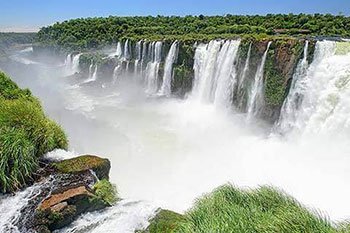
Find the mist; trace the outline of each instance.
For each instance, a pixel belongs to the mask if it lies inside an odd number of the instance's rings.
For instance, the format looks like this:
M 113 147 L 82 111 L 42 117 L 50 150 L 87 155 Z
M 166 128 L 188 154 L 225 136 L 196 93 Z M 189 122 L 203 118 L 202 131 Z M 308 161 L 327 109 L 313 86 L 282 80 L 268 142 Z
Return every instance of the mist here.
M 71 153 L 55 152 L 52 156 L 69 156 L 83 154 L 95 154 L 110 159 L 112 166 L 110 174 L 111 181 L 117 185 L 120 195 L 124 198 L 149 201 L 157 206 L 181 212 L 187 210 L 196 198 L 218 186 L 229 182 L 241 187 L 252 188 L 261 185 L 270 185 L 282 189 L 308 207 L 322 213 L 335 221 L 349 218 L 350 190 L 347 185 L 350 175 L 348 167 L 350 163 L 349 126 L 343 122 L 338 122 L 340 127 L 323 128 L 323 133 L 300 129 L 287 135 L 282 135 L 273 132 L 272 126 L 260 120 L 248 121 L 246 114 L 225 105 L 215 105 L 189 95 L 182 99 L 174 97 L 162 97 L 146 93 L 144 84 L 137 75 L 127 74 L 111 83 L 110 78 L 99 75 L 96 80 L 89 82 L 66 75 L 65 59 L 47 54 L 44 58 L 31 56 L 31 49 L 14 52 L 11 61 L 0 67 L 6 72 L 22 87 L 29 88 L 41 100 L 48 115 L 61 124 L 69 137 Z M 336 63 L 337 57 L 333 56 L 315 65 L 310 72 L 320 72 Z M 350 108 L 344 104 L 337 112 L 346 118 Z M 349 75 L 349 62 L 345 62 L 341 67 L 345 75 Z M 349 95 L 345 84 L 341 97 L 342 101 Z M 317 122 L 316 115 L 312 115 L 313 122 Z M 305 105 L 305 112 L 312 107 Z M 322 112 L 322 108 L 317 106 L 318 112 Z M 342 127 L 342 133 L 337 131 Z

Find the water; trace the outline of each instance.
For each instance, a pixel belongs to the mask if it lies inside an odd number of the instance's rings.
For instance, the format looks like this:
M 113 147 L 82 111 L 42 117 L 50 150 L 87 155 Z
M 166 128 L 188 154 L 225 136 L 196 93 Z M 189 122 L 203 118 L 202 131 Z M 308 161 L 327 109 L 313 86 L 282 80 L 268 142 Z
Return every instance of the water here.
M 150 58 L 151 58 L 150 62 L 147 63 L 146 72 L 146 79 L 145 77 L 146 82 L 147 90 L 146 88 L 146 93 L 150 94 L 154 94 L 157 92 L 158 88 L 158 78 L 159 66 L 161 61 L 162 43 L 162 42 L 157 41 L 159 42 L 153 42 L 150 47 L 149 50 L 148 54 L 150 54 Z
M 82 54 L 71 55 L 73 54 L 68 54 L 65 61 L 66 72 L 65 75 L 67 76 L 72 75 L 79 72 L 80 71 L 79 66 L 79 59 L 81 55 Z
M 239 46 L 240 42 L 239 40 L 232 40 L 222 41 L 214 40 L 206 44 L 200 44 L 197 48 L 195 54 L 194 69 L 195 75 L 194 88 L 192 98 L 205 102 L 214 103 L 215 106 L 220 106 L 227 107 L 231 106 L 232 100 L 232 95 L 235 83 L 237 82 L 236 72 L 236 68 L 234 64 Z
M 45 179 L 45 180 L 34 185 L 22 191 L 17 192 L 15 195 L 0 195 L 0 216 L 1 214 L 0 223 L 0 231 L 3 232 L 19 233 L 21 232 L 16 225 L 16 224 L 19 219 L 21 215 L 21 211 L 22 207 L 28 204 L 35 196 L 39 195 L 43 186 L 47 186 L 53 183 L 49 179 Z
M 247 89 L 247 79 L 249 68 L 251 53 L 252 43 L 250 43 L 244 67 L 242 73 L 242 74 L 238 82 L 238 96 L 239 100 L 237 101 L 239 105 L 239 108 L 243 110 L 243 112 L 246 112 L 247 110 L 245 105 L 243 108 L 243 104 L 246 92 L 245 90 Z
M 94 65 L 92 61 L 89 67 L 89 77 L 83 82 L 86 83 L 93 82 L 97 80 L 97 76 L 98 66 L 97 64 Z
M 138 74 L 139 66 L 140 61 L 141 63 L 142 53 L 142 41 L 138 41 L 136 44 L 135 50 L 136 54 L 136 58 L 134 68 L 134 75 L 137 75 Z
M 133 233 L 137 230 L 144 229 L 149 225 L 148 220 L 155 215 L 157 208 L 148 203 L 139 201 L 125 200 L 121 200 L 117 205 L 107 209 L 107 210 L 90 213 L 86 214 L 82 216 L 72 224 L 70 226 L 58 231 L 55 231 L 55 233 L 82 233 L 103 232 L 126 233 Z
M 281 111 L 280 118 L 277 124 L 278 129 L 279 127 L 280 132 L 284 134 L 291 130 L 295 126 L 295 122 L 297 118 L 298 110 L 301 103 L 303 97 L 302 97 L 305 91 L 306 82 L 305 78 L 307 74 L 308 63 L 307 59 L 308 53 L 308 46 L 309 42 L 306 40 L 304 47 L 303 58 L 299 62 L 295 71 L 293 75 L 292 81 L 289 93 L 282 106 Z M 314 59 L 319 60 L 319 57 Z M 315 53 L 318 54 L 318 52 Z
M 62 125 L 69 136 L 70 150 L 77 154 L 96 154 L 110 159 L 112 164 L 110 178 L 117 186 L 121 197 L 126 198 L 123 203 L 105 211 L 84 215 L 67 229 L 73 229 L 74 225 L 81 231 L 99 232 L 111 229 L 122 229 L 127 232 L 147 223 L 146 219 L 153 214 L 156 206 L 182 212 L 189 208 L 199 195 L 227 182 L 231 182 L 240 187 L 255 187 L 266 184 L 276 186 L 286 191 L 308 207 L 315 208 L 335 221 L 349 218 L 350 190 L 348 186 L 350 157 L 349 139 L 350 99 L 349 85 L 350 63 L 349 54 L 341 55 L 335 54 L 336 43 L 327 41 L 317 43 L 314 61 L 307 67 L 303 97 L 297 110 L 295 126 L 284 136 L 274 135 L 270 137 L 271 126 L 261 125 L 258 118 L 248 124 L 246 120 L 247 115 L 232 108 L 221 107 L 232 94 L 219 91 L 219 86 L 225 84 L 239 86 L 234 59 L 239 40 L 217 41 L 197 45 L 194 68 L 195 73 L 194 88 L 187 99 L 150 97 L 145 91 L 144 85 L 126 78 L 118 80 L 118 85 L 108 85 L 103 89 L 98 86 L 82 86 L 78 88 L 68 88 L 72 85 L 61 78 L 65 73 L 52 67 L 34 66 L 35 75 L 28 82 L 27 71 L 19 74 L 17 66 L 7 70 L 22 87 L 29 87 L 43 102 L 46 113 Z M 160 44 L 153 42 L 147 48 L 147 57 L 148 65 L 161 59 Z M 223 94 L 224 98 L 218 97 L 219 93 Z M 62 157 L 72 155 L 62 153 Z
M 350 91 L 349 89 L 350 73 L 350 53 L 342 55 L 336 55 L 336 46 L 338 42 L 324 41 L 317 43 L 314 60 L 307 71 L 306 75 L 301 84 L 302 88 L 302 102 L 299 106 L 296 112 L 297 116 L 293 124 L 294 126 L 293 130 L 305 134 L 319 134 L 348 137 L 349 129 L 349 112 L 348 108 Z
M 247 119 L 250 120 L 254 117 L 258 115 L 263 106 L 263 102 L 264 96 L 263 92 L 264 90 L 264 69 L 268 51 L 272 42 L 268 42 L 267 48 L 266 49 L 261 60 L 261 62 L 257 69 L 254 80 L 254 84 L 253 85 L 249 96 L 248 105 L 248 110 Z
M 169 96 L 171 93 L 171 89 L 172 71 L 173 63 L 175 62 L 177 55 L 177 49 L 178 43 L 176 40 L 171 46 L 165 61 L 164 70 L 163 80 L 161 88 L 159 92 L 160 96 L 161 95 Z

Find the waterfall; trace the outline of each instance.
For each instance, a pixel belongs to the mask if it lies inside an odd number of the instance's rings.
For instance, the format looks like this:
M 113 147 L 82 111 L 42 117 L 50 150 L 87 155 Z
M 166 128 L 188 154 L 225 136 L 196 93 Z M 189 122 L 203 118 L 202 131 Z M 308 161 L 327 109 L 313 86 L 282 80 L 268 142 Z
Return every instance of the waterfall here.
M 169 96 L 171 93 L 171 87 L 172 73 L 173 63 L 175 62 L 177 55 L 177 50 L 178 42 L 176 41 L 174 42 L 173 42 L 171 46 L 165 61 L 164 69 L 163 82 L 161 88 L 159 92 L 160 95 L 164 95 Z
M 234 62 L 236 58 L 237 52 L 240 44 L 240 40 L 236 40 L 232 41 L 226 41 L 220 51 L 219 55 L 219 59 L 220 63 L 217 70 L 214 82 L 214 87 L 216 87 L 215 94 L 214 104 L 222 106 L 227 107 L 231 106 L 232 102 L 232 97 L 234 86 L 236 82 L 236 67 L 234 66 Z
M 249 67 L 250 60 L 251 54 L 252 43 L 250 43 L 246 59 L 242 73 L 238 83 L 238 92 L 239 92 L 237 96 L 238 100 L 239 107 L 242 109 L 246 92 L 246 84 Z M 245 111 L 247 110 L 245 109 L 244 109 Z
M 281 126 L 287 125 L 293 125 L 293 133 L 302 132 L 303 134 L 312 133 L 323 133 L 328 135 L 332 133 L 339 135 L 344 134 L 349 136 L 350 132 L 350 52 L 343 54 L 336 54 L 337 44 L 345 42 L 323 41 L 319 41 L 316 45 L 313 61 L 309 67 L 304 78 L 299 81 L 297 79 L 295 87 L 299 88 L 301 99 L 299 105 L 295 111 L 296 118 L 294 122 L 289 122 L 288 118 L 280 123 Z M 290 91 L 291 95 L 295 91 Z
M 73 56 L 72 54 L 68 54 L 65 61 L 65 66 L 66 72 L 65 72 L 67 76 L 72 75 L 80 71 L 79 66 L 79 60 L 81 55 L 80 53 Z
M 240 42 L 239 40 L 232 40 L 222 41 L 214 40 L 209 42 L 209 44 L 199 44 L 196 49 L 195 53 L 194 70 L 195 75 L 193 92 L 192 93 L 192 97 L 201 101 L 208 102 L 212 102 L 216 105 L 229 106 L 232 100 L 232 94 L 234 85 L 236 81 L 236 68 L 234 64 L 239 46 Z
M 124 53 L 123 55 L 125 60 L 130 60 L 131 58 L 129 43 L 129 39 L 128 41 L 127 39 L 124 45 Z
M 149 42 L 144 41 L 142 45 L 142 49 L 141 64 L 140 71 L 141 69 L 141 76 L 143 76 L 144 65 L 147 59 L 148 43 Z
M 284 133 L 292 129 L 294 124 L 297 117 L 297 112 L 298 108 L 301 104 L 302 96 L 305 90 L 305 77 L 307 73 L 308 63 L 307 59 L 308 55 L 308 48 L 309 42 L 305 41 L 303 57 L 299 62 L 295 71 L 293 75 L 289 93 L 282 106 L 281 110 L 280 117 L 276 126 L 281 133 Z
M 95 65 L 94 66 L 93 61 L 91 61 L 91 63 L 89 67 L 89 75 L 88 79 L 87 79 L 83 82 L 86 83 L 92 82 L 97 80 L 97 64 Z M 93 67 L 95 67 L 94 70 L 95 71 L 92 71 Z
M 194 78 L 193 97 L 200 100 L 205 101 L 210 101 L 210 95 L 212 84 L 212 80 L 214 76 L 218 53 L 219 53 L 222 41 L 213 40 L 208 43 L 210 44 L 199 44 L 196 49 L 195 53 L 194 64 Z
M 142 52 L 142 47 L 141 49 L 142 43 L 142 41 L 138 41 L 136 44 L 135 48 L 135 52 L 136 56 L 134 67 L 134 74 L 135 76 L 138 72 L 139 64 L 141 60 Z
M 90 81 L 94 81 L 97 80 L 97 71 L 98 67 L 96 63 L 95 68 L 93 74 L 91 78 L 92 80 Z
M 157 41 L 159 42 L 153 42 L 150 47 L 150 52 L 151 58 L 152 60 L 147 64 L 146 71 L 146 93 L 151 94 L 153 94 L 157 92 L 158 86 L 158 78 L 159 66 L 161 61 L 162 43 L 162 42 Z
M 272 42 L 270 41 L 268 44 L 266 49 L 263 55 L 260 65 L 258 66 L 256 74 L 255 73 L 254 83 L 250 92 L 248 106 L 248 113 L 247 118 L 248 120 L 255 116 L 259 113 L 261 109 L 263 104 L 264 93 L 264 69 L 268 51 Z
M 122 63 L 120 62 L 118 62 L 113 71 L 113 84 L 115 84 L 119 78 L 122 72 Z
M 72 63 L 72 69 L 74 73 L 76 73 L 80 71 L 79 68 L 79 61 L 81 54 L 76 54 L 78 55 L 73 56 Z
M 121 42 L 118 42 L 117 45 L 116 51 L 108 56 L 110 58 L 117 57 L 119 59 L 122 57 L 123 53 Z

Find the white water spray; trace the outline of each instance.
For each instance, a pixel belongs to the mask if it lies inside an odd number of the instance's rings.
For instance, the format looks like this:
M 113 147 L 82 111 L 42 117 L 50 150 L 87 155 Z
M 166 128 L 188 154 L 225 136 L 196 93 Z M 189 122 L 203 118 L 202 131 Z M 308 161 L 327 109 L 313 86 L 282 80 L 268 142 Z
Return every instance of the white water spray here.
M 173 74 L 173 64 L 175 61 L 177 57 L 177 49 L 178 43 L 176 40 L 171 46 L 165 61 L 164 69 L 163 82 L 160 90 L 159 93 L 161 95 L 169 96 L 171 93 L 171 82 Z
M 263 106 L 264 96 L 264 69 L 268 51 L 272 42 L 270 41 L 268 44 L 266 49 L 263 55 L 260 65 L 258 66 L 256 74 L 254 79 L 254 83 L 251 90 L 249 97 L 248 106 L 248 110 L 247 119 L 250 120 L 254 117 L 258 115 L 260 111 Z
M 162 43 L 162 42 L 157 41 L 159 42 L 153 42 L 150 47 L 152 59 L 152 61 L 148 62 L 146 69 L 146 93 L 149 94 L 154 94 L 157 92 L 158 86 L 158 78 L 159 66 L 161 61 Z
M 239 40 L 227 40 L 226 42 L 222 41 L 213 40 L 206 45 L 202 44 L 198 45 L 195 53 L 194 70 L 195 74 L 194 87 L 191 97 L 201 101 L 212 103 L 216 105 L 228 107 L 232 100 L 232 95 L 234 84 L 236 81 L 236 68 L 234 64 L 240 42 Z
M 305 78 L 307 74 L 308 63 L 307 59 L 308 55 L 308 48 L 309 42 L 305 41 L 303 57 L 298 64 L 296 69 L 293 75 L 289 93 L 282 106 L 280 116 L 277 125 L 278 130 L 283 134 L 291 130 L 294 126 L 295 122 L 297 118 L 298 109 L 301 105 L 302 97 L 305 91 L 306 84 L 305 82 Z

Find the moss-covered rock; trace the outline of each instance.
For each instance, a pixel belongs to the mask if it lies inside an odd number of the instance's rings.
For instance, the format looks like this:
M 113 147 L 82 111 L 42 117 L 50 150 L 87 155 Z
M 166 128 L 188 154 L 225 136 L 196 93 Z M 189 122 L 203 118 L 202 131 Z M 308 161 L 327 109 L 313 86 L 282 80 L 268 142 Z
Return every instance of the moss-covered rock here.
M 96 156 L 90 155 L 84 155 L 78 157 L 58 162 L 56 162 L 52 164 L 56 171 L 62 173 L 73 173 L 71 174 L 84 172 L 90 170 L 94 171 L 96 175 L 99 179 L 108 179 L 109 175 L 110 167 L 111 167 L 110 162 L 108 159 L 104 159 Z
M 171 233 L 178 232 L 179 228 L 180 225 L 185 221 L 185 217 L 182 215 L 172 211 L 160 209 L 154 217 L 150 220 L 150 224 L 147 228 L 146 230 L 140 232 L 145 233 Z
M 116 187 L 107 180 L 105 179 L 103 179 L 99 181 L 93 186 L 93 190 L 95 194 L 95 195 L 104 201 L 106 205 L 110 205 L 110 206 L 116 203 L 118 199 L 118 196 Z

